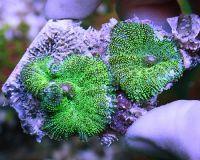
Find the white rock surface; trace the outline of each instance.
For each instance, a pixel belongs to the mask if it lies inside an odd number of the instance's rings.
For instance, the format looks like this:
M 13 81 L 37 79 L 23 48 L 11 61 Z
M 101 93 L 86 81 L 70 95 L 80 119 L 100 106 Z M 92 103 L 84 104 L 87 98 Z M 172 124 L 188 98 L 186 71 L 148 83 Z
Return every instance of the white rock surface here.
M 165 159 L 173 159 L 171 155 L 173 155 L 177 158 L 174 159 L 189 160 L 200 160 L 200 101 L 194 100 L 188 101 L 190 100 L 179 100 L 160 107 L 152 110 L 145 115 L 140 118 L 136 123 L 129 128 L 126 134 L 126 140 L 129 146 L 135 150 L 152 155 Z
M 101 0 L 48 0 L 45 9 L 45 14 L 47 19 L 83 19 L 90 15 L 97 7 L 100 4 Z

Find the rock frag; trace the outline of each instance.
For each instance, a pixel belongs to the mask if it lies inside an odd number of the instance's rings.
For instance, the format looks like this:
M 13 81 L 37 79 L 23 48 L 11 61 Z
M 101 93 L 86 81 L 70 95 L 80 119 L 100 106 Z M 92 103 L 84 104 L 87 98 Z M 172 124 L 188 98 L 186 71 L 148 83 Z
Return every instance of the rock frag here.
M 99 31 L 92 28 L 91 27 L 85 30 L 80 26 L 80 22 L 76 21 L 68 20 L 49 21 L 35 39 L 30 46 L 4 85 L 2 89 L 8 99 L 10 104 L 17 112 L 21 121 L 23 129 L 31 135 L 36 135 L 39 142 L 45 134 L 41 129 L 44 119 L 43 113 L 38 110 L 39 106 L 37 101 L 31 94 L 26 92 L 22 83 L 19 77 L 21 70 L 26 63 L 38 57 L 50 55 L 59 61 L 61 61 L 72 52 L 76 52 L 78 54 L 83 54 L 90 57 L 99 55 L 107 64 L 109 57 L 107 53 L 107 47 L 111 40 L 111 32 L 113 28 L 117 23 L 117 20 L 111 19 L 109 23 L 104 24 Z M 112 117 L 112 121 L 108 130 L 112 130 L 116 133 L 124 134 L 129 126 L 141 116 L 145 114 L 149 110 L 156 107 L 156 97 L 144 104 L 134 103 L 128 99 L 124 93 L 118 91 L 117 96 L 117 106 L 115 114 Z M 177 40 L 181 49 L 181 53 L 185 52 L 184 58 L 184 62 L 186 62 L 186 56 L 188 61 L 186 68 L 190 68 L 193 63 L 189 63 L 193 60 L 195 64 L 199 62 L 199 29 L 198 27 L 200 19 L 194 15 L 190 15 L 188 19 L 192 19 L 192 23 L 188 23 L 193 27 L 186 26 L 187 31 L 191 29 L 194 32 L 188 32 L 189 35 L 180 35 L 186 33 L 180 25 L 177 30 L 177 24 L 181 23 L 184 26 L 185 21 L 178 20 L 178 17 L 172 18 L 175 21 L 171 21 L 172 30 L 173 38 Z M 102 139 L 108 146 L 112 141 L 117 139 L 115 135 L 107 133 Z M 165 37 L 170 37 L 170 34 L 166 34 L 161 28 L 154 26 L 156 34 L 161 40 L 163 36 Z M 198 29 L 195 29 L 195 25 Z
M 171 28 L 172 32 L 172 36 L 177 42 L 184 59 L 184 64 L 186 69 L 192 68 L 196 66 L 200 61 L 200 18 L 198 15 L 192 14 L 190 15 L 180 15 L 179 17 L 175 17 L 169 18 L 167 20 Z
M 134 103 L 130 100 L 126 98 L 125 94 L 122 92 L 118 92 L 117 95 L 117 108 L 114 115 L 112 116 L 112 120 L 110 126 L 110 128 L 116 132 L 121 134 L 125 134 L 128 127 L 137 120 L 140 116 L 144 115 L 147 111 L 147 109 L 143 108 L 142 108 L 140 104 Z
M 36 139 L 39 143 L 41 140 L 41 139 L 44 135 L 44 134 L 41 129 L 44 119 L 43 111 L 42 113 L 39 108 L 38 101 L 30 94 L 25 91 L 24 87 L 21 82 L 19 76 L 18 77 L 17 75 L 15 80 L 12 84 L 8 84 L 8 83 L 3 86 L 3 91 L 6 91 L 6 94 L 5 94 L 9 101 L 9 105 L 13 107 L 16 111 L 18 114 L 19 119 L 21 120 L 21 124 L 24 131 L 24 132 L 28 133 L 32 135 L 37 135 Z

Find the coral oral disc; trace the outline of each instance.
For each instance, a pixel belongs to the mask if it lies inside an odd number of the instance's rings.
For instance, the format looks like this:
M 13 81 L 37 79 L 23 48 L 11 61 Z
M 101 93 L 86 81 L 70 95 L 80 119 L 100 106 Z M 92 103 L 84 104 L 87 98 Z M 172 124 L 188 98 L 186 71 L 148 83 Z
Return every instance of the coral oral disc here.
M 61 84 L 61 87 L 64 93 L 64 96 L 65 94 L 67 98 L 68 97 L 70 99 L 74 97 L 75 95 L 75 91 L 73 86 L 69 84 Z
M 113 75 L 113 80 L 117 86 L 118 86 L 126 93 L 128 97 L 134 101 L 139 102 L 146 101 L 160 93 L 165 87 L 168 83 L 176 80 L 182 75 L 183 69 L 183 64 L 182 59 L 174 42 L 168 39 L 164 38 L 161 40 L 158 38 L 156 36 L 153 29 L 148 24 L 144 24 L 128 22 L 119 22 L 112 31 L 111 38 L 111 42 L 109 46 L 110 59 L 109 60 L 111 71 Z M 173 74 L 171 73 L 173 69 Z
M 52 58 L 46 57 L 34 61 L 24 67 L 21 73 L 21 77 L 25 86 L 29 92 L 33 93 L 37 97 L 40 102 L 41 109 L 45 112 L 45 122 L 43 128 L 50 137 L 56 139 L 65 139 L 73 135 L 78 135 L 82 140 L 87 140 L 87 137 L 98 134 L 104 130 L 108 122 L 107 118 L 112 110 L 108 98 L 109 87 L 104 87 L 109 85 L 110 81 L 108 71 L 106 66 L 100 59 L 90 58 L 85 56 L 73 55 L 64 60 L 60 65 L 54 65 L 52 62 Z M 40 82 L 33 80 L 40 80 Z

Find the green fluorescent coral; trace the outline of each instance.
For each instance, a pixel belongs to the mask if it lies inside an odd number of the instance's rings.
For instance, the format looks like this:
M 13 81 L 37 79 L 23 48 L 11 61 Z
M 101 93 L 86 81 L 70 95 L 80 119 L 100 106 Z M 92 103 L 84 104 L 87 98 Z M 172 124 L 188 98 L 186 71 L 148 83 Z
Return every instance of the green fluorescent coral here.
M 45 113 L 45 122 L 43 128 L 49 136 L 55 139 L 64 139 L 74 135 L 79 135 L 81 139 L 85 140 L 90 136 L 96 135 L 104 130 L 106 126 L 109 114 L 112 110 L 108 100 L 109 77 L 106 65 L 99 59 L 86 57 L 87 56 L 73 55 L 65 59 L 62 63 L 58 64 L 50 57 L 46 57 L 34 60 L 26 65 L 24 67 L 21 72 L 21 79 L 24 84 L 26 89 L 39 99 L 41 107 Z
M 148 100 L 159 93 L 168 83 L 174 81 L 182 75 L 183 70 L 183 66 L 181 57 L 174 43 L 170 40 L 164 38 L 163 40 L 158 39 L 154 33 L 153 29 L 149 25 L 145 24 L 134 23 L 126 22 L 119 22 L 114 28 L 112 32 L 111 38 L 111 42 L 109 46 L 110 58 L 109 60 L 111 71 L 113 75 L 114 83 L 127 94 L 129 98 L 137 102 L 142 102 Z

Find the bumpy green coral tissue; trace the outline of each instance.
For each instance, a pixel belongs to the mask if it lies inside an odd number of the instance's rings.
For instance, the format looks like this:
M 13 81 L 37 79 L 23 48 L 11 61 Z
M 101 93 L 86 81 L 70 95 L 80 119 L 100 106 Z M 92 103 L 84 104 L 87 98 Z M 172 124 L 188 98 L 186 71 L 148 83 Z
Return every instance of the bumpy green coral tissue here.
M 174 81 L 182 75 L 183 70 L 183 66 L 181 57 L 174 43 L 170 40 L 164 38 L 161 40 L 157 38 L 153 30 L 149 25 L 145 24 L 134 23 L 126 22 L 119 22 L 114 28 L 112 32 L 111 38 L 111 42 L 109 46 L 110 57 L 109 61 L 115 84 L 125 91 L 129 98 L 137 102 L 140 102 L 148 100 L 159 93 L 168 83 Z
M 168 83 L 175 81 L 181 76 L 184 69 L 181 56 L 175 44 L 172 40 L 165 38 L 159 39 L 152 28 L 147 24 L 143 24 L 127 22 L 119 22 L 112 31 L 111 36 L 111 42 L 108 47 L 109 49 L 109 62 L 108 64 L 97 58 L 84 56 L 73 54 L 69 56 L 64 60 L 60 62 L 48 56 L 32 60 L 23 67 L 20 76 L 26 90 L 34 95 L 39 101 L 41 109 L 45 114 L 45 119 L 43 129 L 49 136 L 55 139 L 66 139 L 73 135 L 78 135 L 81 139 L 85 140 L 89 137 L 100 133 L 105 130 L 112 111 L 111 94 L 112 96 L 112 88 L 111 84 L 115 85 L 125 92 L 130 99 L 136 102 L 143 102 L 148 100 L 157 95 L 166 87 Z M 109 80 L 111 76 L 113 83 Z
M 98 134 L 104 130 L 106 126 L 109 114 L 112 110 L 108 99 L 109 85 L 110 82 L 107 67 L 100 59 L 85 57 L 87 56 L 71 55 L 61 63 L 58 63 L 50 57 L 46 57 L 34 60 L 26 65 L 24 67 L 21 72 L 21 79 L 24 84 L 26 89 L 39 99 L 40 105 L 46 116 L 43 128 L 49 136 L 55 139 L 65 139 L 73 135 L 79 135 L 82 140 L 87 140 L 87 137 Z

